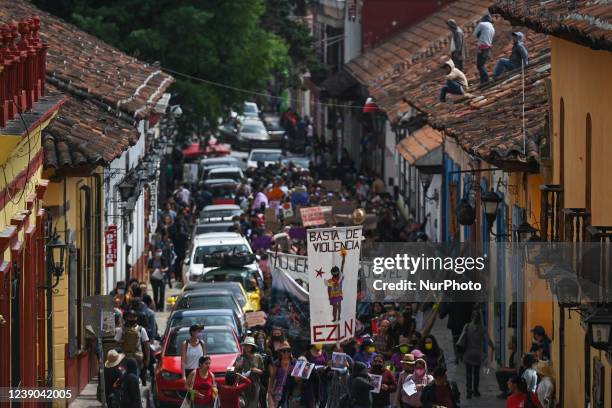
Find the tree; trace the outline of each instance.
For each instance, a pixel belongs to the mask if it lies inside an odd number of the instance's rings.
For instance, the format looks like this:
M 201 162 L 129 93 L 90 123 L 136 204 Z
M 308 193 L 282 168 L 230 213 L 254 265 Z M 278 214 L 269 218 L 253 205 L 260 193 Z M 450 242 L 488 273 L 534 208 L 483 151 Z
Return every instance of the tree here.
M 132 55 L 150 62 L 160 61 L 161 66 L 187 75 L 173 74 L 177 80 L 175 88 L 176 95 L 183 108 L 185 121 L 199 128 L 204 117 L 214 124 L 224 107 L 236 105 L 245 99 L 245 93 L 235 89 L 260 91 L 278 70 L 288 64 L 288 48 L 284 40 L 276 34 L 265 29 L 260 22 L 266 9 L 264 0 L 52 0 L 34 0 L 39 6 L 68 20 L 88 32 Z M 211 85 L 210 82 L 226 84 L 232 88 Z M 186 77 L 206 79 L 206 83 Z

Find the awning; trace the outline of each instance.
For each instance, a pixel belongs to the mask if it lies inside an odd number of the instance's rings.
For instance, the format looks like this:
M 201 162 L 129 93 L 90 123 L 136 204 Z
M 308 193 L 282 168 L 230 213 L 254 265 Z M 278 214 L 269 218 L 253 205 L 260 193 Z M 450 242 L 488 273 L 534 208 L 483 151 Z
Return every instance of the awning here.
M 185 158 L 189 158 L 198 157 L 205 155 L 206 151 L 203 149 L 199 143 L 192 143 L 192 144 L 187 147 L 187 148 L 183 150 L 183 155 Z
M 322 82 L 320 86 L 320 89 L 326 92 L 328 96 L 336 98 L 341 96 L 350 89 L 358 84 L 357 80 L 349 73 L 343 69 L 329 77 Z
M 396 148 L 401 156 L 411 165 L 413 165 L 419 160 L 440 147 L 443 142 L 443 138 L 442 134 L 429 126 L 425 126 L 412 134 L 406 137 L 397 144 Z

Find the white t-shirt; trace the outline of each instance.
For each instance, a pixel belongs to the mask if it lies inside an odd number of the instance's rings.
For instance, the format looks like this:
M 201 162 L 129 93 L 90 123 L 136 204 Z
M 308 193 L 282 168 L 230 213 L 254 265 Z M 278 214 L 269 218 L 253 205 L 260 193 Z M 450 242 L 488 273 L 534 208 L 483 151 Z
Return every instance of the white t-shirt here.
M 150 340 L 146 331 L 142 326 L 138 326 L 140 327 L 140 340 L 137 345 L 137 350 L 140 354 L 142 351 L 142 346 L 141 344 Z M 123 329 L 124 328 L 120 327 L 116 329 L 116 333 L 114 339 L 117 342 L 122 342 L 123 338 Z

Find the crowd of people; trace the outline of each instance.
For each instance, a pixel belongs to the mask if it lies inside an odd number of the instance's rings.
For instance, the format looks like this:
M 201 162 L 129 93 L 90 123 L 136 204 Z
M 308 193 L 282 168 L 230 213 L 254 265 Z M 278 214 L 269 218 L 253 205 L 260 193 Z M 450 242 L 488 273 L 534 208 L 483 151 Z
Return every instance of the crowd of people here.
M 194 325 L 189 328 L 190 337 L 181 348 L 181 367 L 186 389 L 192 393 L 195 407 L 212 407 L 216 399 L 222 407 L 308 407 L 364 407 L 388 408 L 440 407 L 455 408 L 461 405 L 461 393 L 456 382 L 447 376 L 448 363 L 465 364 L 466 380 L 465 398 L 480 398 L 479 381 L 481 368 L 489 362 L 483 341 L 493 346 L 482 323 L 480 304 L 390 303 L 360 303 L 358 310 L 359 328 L 356 336 L 334 345 L 309 344 L 293 336 L 286 326 L 273 323 L 251 329 L 242 341 L 242 354 L 227 373 L 222 384 L 216 383 L 202 337 L 203 327 Z M 356 207 L 376 216 L 376 222 L 363 232 L 367 242 L 393 242 L 427 240 L 422 230 L 426 222 L 403 221 L 396 208 L 397 192 L 388 193 L 382 180 L 357 171 L 346 151 L 337 156 L 325 141 L 309 135 L 307 151 L 311 158 L 309 168 L 301 168 L 291 163 L 283 166 L 279 163 L 250 169 L 235 191 L 235 202 L 244 211 L 233 219 L 229 230 L 247 237 L 259 258 L 263 279 L 254 285 L 261 285 L 263 311 L 273 316 L 275 305 L 271 305 L 273 280 L 266 254 L 271 249 L 290 254 L 307 255 L 304 239 L 291 237 L 287 229 L 293 223 L 279 210 L 277 221 L 282 230 L 271 230 L 265 218 L 267 207 L 282 208 L 284 204 L 312 206 L 340 202 L 354 202 Z M 119 282 L 113 292 L 115 303 L 117 348 L 108 352 L 105 368 L 105 385 L 108 406 L 139 407 L 138 382 L 147 383 L 147 373 L 153 378 L 152 341 L 160 339 L 154 313 L 164 310 L 165 290 L 183 279 L 182 268 L 192 231 L 203 208 L 212 203 L 212 197 L 203 184 L 193 185 L 181 184 L 170 195 L 159 211 L 160 222 L 151 242 L 151 258 L 147 265 L 149 282 Z M 539 326 L 534 331 L 534 349 L 519 362 L 514 341 L 510 364 L 496 371 L 502 399 L 507 398 L 506 407 L 524 407 L 527 400 L 544 407 L 551 406 L 550 372 L 544 368 L 550 356 L 550 342 Z M 452 355 L 447 355 L 431 331 L 435 320 L 447 318 L 453 345 Z M 311 362 L 315 368 L 307 378 L 291 375 L 299 361 Z M 347 358 L 341 367 L 333 366 L 333 353 L 343 353 Z M 340 188 L 332 189 L 320 180 L 340 180 Z M 153 297 L 146 292 L 150 284 Z M 372 380 L 380 377 L 379 386 Z

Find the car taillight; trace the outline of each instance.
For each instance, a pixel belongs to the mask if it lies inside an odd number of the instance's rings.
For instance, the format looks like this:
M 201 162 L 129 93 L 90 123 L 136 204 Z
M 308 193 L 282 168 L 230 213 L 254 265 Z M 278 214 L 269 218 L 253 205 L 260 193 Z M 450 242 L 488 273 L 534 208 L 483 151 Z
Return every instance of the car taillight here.
M 171 372 L 164 370 L 162 370 L 161 373 L 161 377 L 165 380 L 171 381 L 172 380 L 177 380 L 181 378 L 182 378 L 181 374 Z

